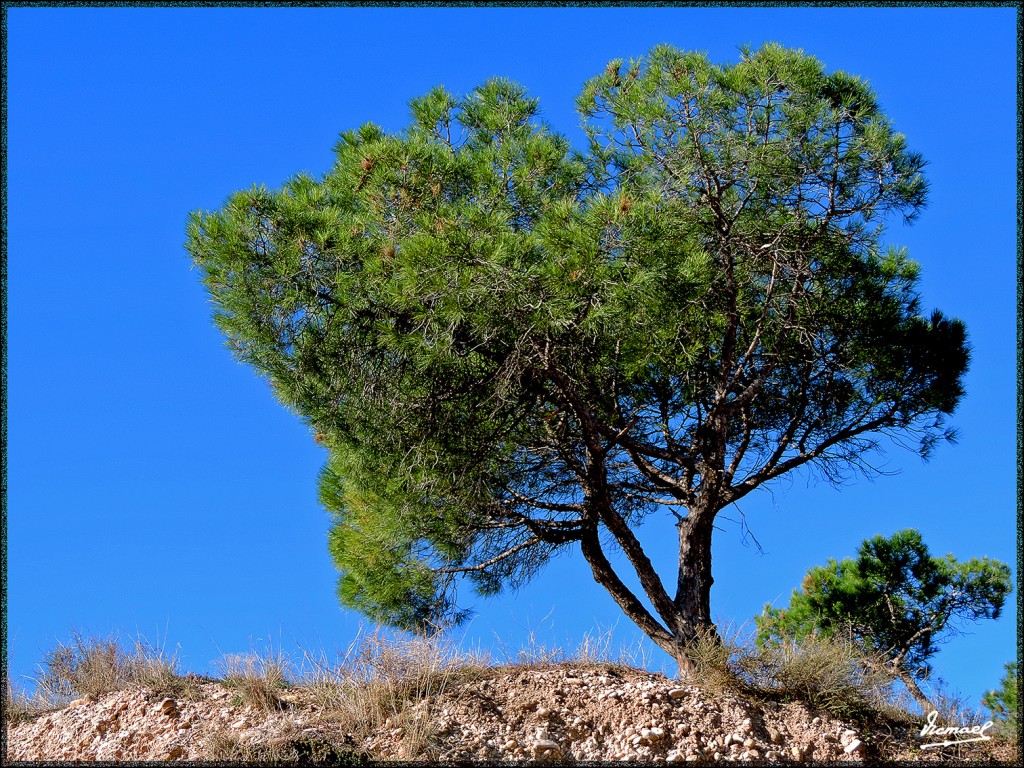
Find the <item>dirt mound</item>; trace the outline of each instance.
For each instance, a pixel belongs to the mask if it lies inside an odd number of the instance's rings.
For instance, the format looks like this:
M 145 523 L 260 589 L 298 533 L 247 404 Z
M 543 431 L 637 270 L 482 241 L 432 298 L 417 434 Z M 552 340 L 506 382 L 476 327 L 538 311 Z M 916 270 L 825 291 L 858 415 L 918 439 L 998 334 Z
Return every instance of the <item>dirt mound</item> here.
M 709 693 L 653 673 L 614 665 L 564 665 L 544 667 L 503 667 L 463 670 L 430 695 L 409 697 L 406 705 L 374 718 L 352 718 L 352 709 L 325 706 L 323 694 L 308 686 L 281 690 L 270 709 L 243 704 L 237 692 L 217 682 L 198 682 L 176 698 L 148 690 L 131 689 L 77 701 L 66 708 L 8 725 L 6 760 L 272 760 L 280 762 L 356 763 L 371 759 L 428 759 L 434 761 L 528 761 L 567 763 L 591 761 L 680 762 L 694 761 L 821 762 L 907 759 L 948 762 L 956 760 L 1016 762 L 1008 747 L 993 748 L 994 743 L 966 744 L 942 750 L 922 750 L 918 726 L 890 721 L 855 725 L 809 710 L 799 702 L 754 702 L 737 695 Z

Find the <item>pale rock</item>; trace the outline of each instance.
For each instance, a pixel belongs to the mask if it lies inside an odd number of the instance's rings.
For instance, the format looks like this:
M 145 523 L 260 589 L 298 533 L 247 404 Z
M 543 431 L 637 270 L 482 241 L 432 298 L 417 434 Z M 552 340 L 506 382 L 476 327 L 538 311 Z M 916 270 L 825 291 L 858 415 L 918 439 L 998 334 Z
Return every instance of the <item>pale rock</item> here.
M 560 757 L 562 751 L 560 745 L 556 742 L 549 740 L 537 740 L 532 747 L 532 751 L 535 758 L 544 757 L 555 758 Z
M 673 688 L 668 691 L 668 695 L 671 700 L 677 700 L 683 698 L 686 694 L 686 690 L 683 688 Z
M 170 698 L 166 698 L 160 702 L 159 708 L 160 714 L 165 716 L 172 717 L 178 714 L 178 706 L 175 700 Z
M 854 739 L 845 747 L 844 752 L 847 754 L 852 754 L 855 752 L 859 751 L 862 746 L 862 742 L 858 739 Z

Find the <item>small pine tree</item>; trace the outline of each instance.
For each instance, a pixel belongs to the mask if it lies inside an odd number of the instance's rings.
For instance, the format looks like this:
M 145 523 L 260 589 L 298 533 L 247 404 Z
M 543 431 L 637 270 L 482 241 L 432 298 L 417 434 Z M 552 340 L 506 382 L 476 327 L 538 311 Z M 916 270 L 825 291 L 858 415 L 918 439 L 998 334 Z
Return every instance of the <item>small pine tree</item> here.
M 1015 661 L 1005 665 L 1006 674 L 1002 677 L 1000 688 L 996 690 L 990 690 L 982 697 L 982 704 L 991 710 L 993 718 L 1002 729 L 1015 733 L 1019 725 L 1018 692 L 1019 678 L 1018 665 Z
M 910 529 L 898 532 L 890 538 L 876 536 L 861 543 L 857 559 L 829 560 L 829 564 L 812 568 L 792 596 L 788 607 L 775 609 L 768 605 L 756 620 L 759 645 L 802 638 L 812 634 L 846 635 L 873 656 L 882 656 L 925 712 L 934 707 L 916 683 L 930 674 L 929 658 L 936 652 L 940 636 L 957 631 L 952 620 L 973 621 L 983 618 L 997 618 L 1011 587 L 1009 567 L 1002 562 L 985 558 L 959 562 L 950 554 L 941 558 L 931 556 L 918 531 Z

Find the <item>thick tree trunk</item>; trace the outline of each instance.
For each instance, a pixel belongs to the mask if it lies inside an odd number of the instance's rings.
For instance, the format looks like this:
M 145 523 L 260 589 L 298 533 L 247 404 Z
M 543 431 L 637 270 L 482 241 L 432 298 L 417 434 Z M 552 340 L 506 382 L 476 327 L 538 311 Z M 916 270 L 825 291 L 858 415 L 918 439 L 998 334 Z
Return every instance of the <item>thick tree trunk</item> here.
M 698 639 L 720 640 L 710 612 L 710 591 L 713 580 L 711 569 L 712 514 L 704 513 L 693 514 L 692 510 L 690 515 L 678 523 L 679 552 L 677 590 L 674 602 L 677 616 L 673 628 L 677 645 L 676 656 L 682 672 L 692 671 L 692 665 L 687 651 L 689 646 Z

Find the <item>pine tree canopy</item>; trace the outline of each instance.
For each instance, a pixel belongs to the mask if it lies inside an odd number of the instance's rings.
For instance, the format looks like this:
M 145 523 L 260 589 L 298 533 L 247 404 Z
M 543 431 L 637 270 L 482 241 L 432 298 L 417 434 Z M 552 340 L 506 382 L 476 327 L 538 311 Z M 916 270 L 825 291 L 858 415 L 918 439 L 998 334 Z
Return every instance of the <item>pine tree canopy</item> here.
M 1019 670 L 1017 662 L 1009 662 L 1004 665 L 1005 674 L 1000 682 L 1000 688 L 986 692 L 982 699 L 982 704 L 992 712 L 993 717 L 1003 729 L 1016 736 L 1019 732 L 1020 715 L 1018 702 Z
M 960 562 L 950 554 L 940 558 L 931 555 L 918 530 L 906 529 L 888 538 L 879 535 L 861 543 L 856 559 L 830 560 L 827 565 L 810 568 L 800 588 L 794 591 L 786 608 L 772 608 L 769 604 L 756 619 L 759 644 L 801 639 L 812 633 L 848 637 L 872 655 L 885 659 L 909 686 L 926 711 L 932 707 L 912 680 L 930 676 L 929 660 L 943 638 L 959 630 L 958 624 L 998 617 L 1012 586 L 1009 567 L 1003 562 L 982 557 Z
M 632 62 L 615 61 L 585 85 L 576 103 L 587 135 L 581 151 L 539 119 L 538 102 L 509 80 L 491 79 L 462 98 L 439 88 L 412 102 L 409 128 L 392 134 L 370 123 L 340 135 L 333 167 L 319 179 L 300 174 L 276 191 L 259 186 L 233 194 L 219 211 L 192 214 L 187 246 L 212 298 L 216 320 L 236 355 L 268 378 L 279 399 L 306 421 L 330 454 L 320 481 L 320 499 L 336 520 L 330 538 L 342 602 L 384 622 L 418 630 L 463 617 L 454 588 L 467 583 L 486 596 L 524 583 L 559 550 L 579 546 L 596 579 L 655 642 L 675 655 L 699 625 L 709 625 L 710 527 L 717 512 L 762 484 L 807 464 L 833 481 L 856 469 L 870 472 L 869 456 L 886 436 L 914 441 L 925 454 L 949 433 L 945 422 L 960 400 L 968 355 L 964 325 L 920 306 L 917 266 L 903 250 L 882 245 L 883 224 L 895 217 L 912 220 L 925 204 L 924 161 L 891 126 L 866 83 L 796 51 L 769 44 L 728 66 L 663 45 Z M 633 533 L 654 510 L 675 511 L 681 557 L 675 595 L 670 595 Z M 633 594 L 606 558 L 609 545 L 622 549 L 645 594 Z

